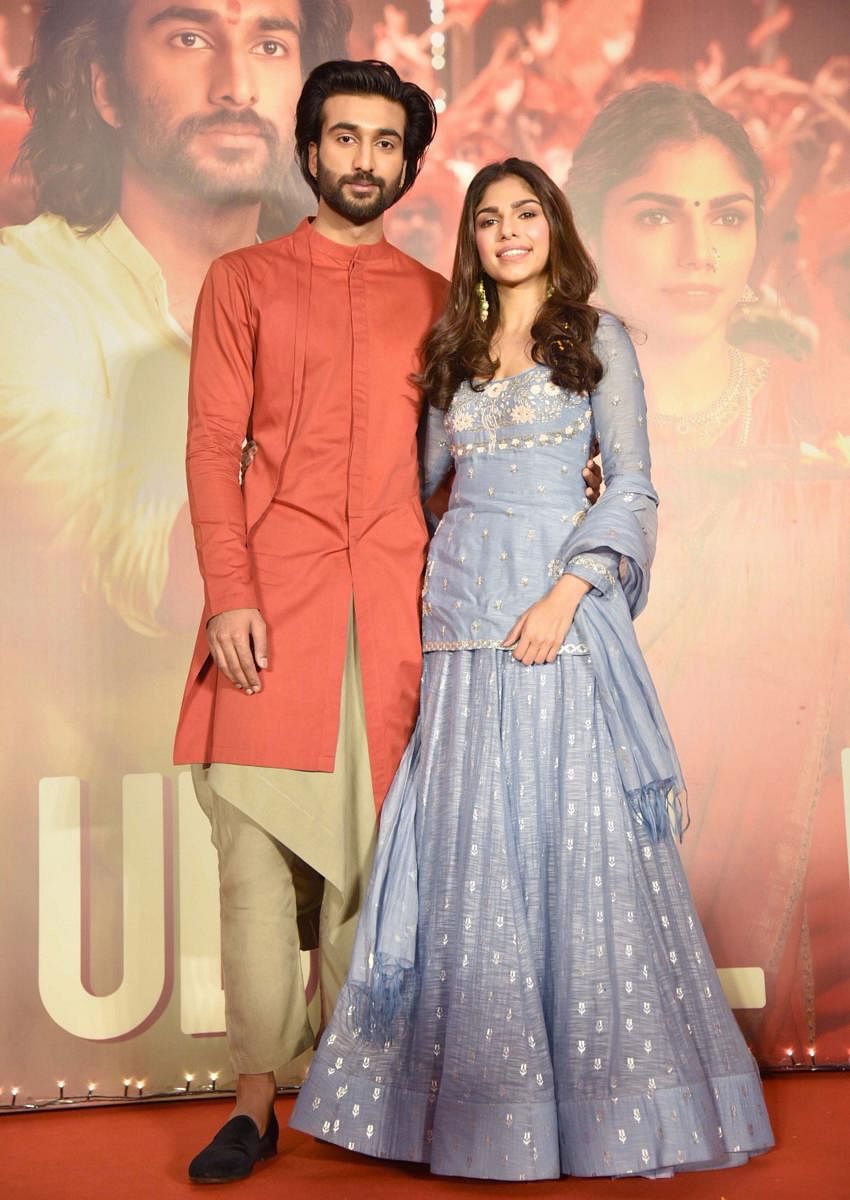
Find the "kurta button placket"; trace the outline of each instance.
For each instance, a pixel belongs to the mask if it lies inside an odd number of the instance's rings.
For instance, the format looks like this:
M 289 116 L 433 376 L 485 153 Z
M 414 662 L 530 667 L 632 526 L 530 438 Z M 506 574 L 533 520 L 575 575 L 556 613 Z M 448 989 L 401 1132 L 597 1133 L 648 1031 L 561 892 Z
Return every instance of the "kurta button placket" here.
M 349 269 L 349 288 L 352 328 L 352 404 L 351 449 L 348 483 L 348 510 L 351 541 L 355 545 L 362 525 L 365 498 L 368 413 L 370 397 L 369 356 L 369 315 L 367 291 L 368 285 L 367 263 L 359 260 L 356 253 Z

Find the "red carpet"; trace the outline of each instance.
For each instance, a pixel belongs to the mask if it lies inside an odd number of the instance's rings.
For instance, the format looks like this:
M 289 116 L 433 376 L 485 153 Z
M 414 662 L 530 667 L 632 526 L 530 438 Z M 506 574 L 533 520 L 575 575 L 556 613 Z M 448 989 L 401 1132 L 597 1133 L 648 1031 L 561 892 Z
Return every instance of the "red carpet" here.
M 366 1200 L 465 1197 L 540 1200 L 557 1197 L 572 1200 L 776 1200 L 850 1200 L 850 1074 L 776 1076 L 766 1081 L 767 1101 L 779 1146 L 772 1152 L 740 1169 L 680 1176 L 673 1180 L 563 1180 L 531 1184 L 469 1182 L 429 1176 L 423 1169 L 350 1155 L 283 1128 L 278 1158 L 258 1168 L 252 1177 L 236 1185 L 199 1187 L 190 1184 L 184 1175 L 187 1161 L 226 1117 L 230 1101 L 176 1102 L 158 1105 L 14 1114 L 0 1119 L 0 1200 L 189 1200 L 226 1194 L 236 1200 Z M 277 1102 L 278 1117 L 283 1126 L 294 1102 L 288 1097 Z

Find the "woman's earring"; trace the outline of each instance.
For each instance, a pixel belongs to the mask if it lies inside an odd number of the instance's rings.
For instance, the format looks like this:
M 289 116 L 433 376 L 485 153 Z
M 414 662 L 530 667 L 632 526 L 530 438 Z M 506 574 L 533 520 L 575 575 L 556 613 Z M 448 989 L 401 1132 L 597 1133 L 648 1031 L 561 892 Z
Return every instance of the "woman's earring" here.
M 738 303 L 742 305 L 752 305 L 758 303 L 760 299 L 760 297 L 756 291 L 748 284 L 745 287 Z
M 489 313 L 489 304 L 483 280 L 480 279 L 476 285 L 475 290 L 478 299 L 480 320 L 486 325 Z
M 547 288 L 546 293 L 546 299 L 549 299 L 554 293 L 554 286 L 550 283 Z

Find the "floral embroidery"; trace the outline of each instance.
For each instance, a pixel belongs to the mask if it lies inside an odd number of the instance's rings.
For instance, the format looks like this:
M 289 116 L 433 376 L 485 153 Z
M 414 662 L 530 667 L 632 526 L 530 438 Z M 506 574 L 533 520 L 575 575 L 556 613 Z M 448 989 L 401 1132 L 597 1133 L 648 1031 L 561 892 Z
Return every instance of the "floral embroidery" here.
M 584 568 L 603 578 L 612 586 L 617 582 L 609 570 L 595 559 L 584 554 L 573 557 L 566 566 L 575 566 Z
M 499 640 L 471 640 L 443 641 L 425 640 L 423 644 L 423 652 L 488 649 L 495 649 L 510 650 Z M 590 651 L 585 643 L 563 643 L 557 654 L 587 655 Z
M 549 368 L 539 365 L 509 380 L 494 381 L 477 390 L 467 382 L 461 384 L 445 417 L 445 428 L 450 435 L 478 430 L 488 435 L 486 443 L 480 449 L 495 449 L 498 442 L 497 433 L 513 426 L 540 424 L 557 420 L 565 411 L 587 403 L 587 396 L 568 392 L 546 378 Z M 571 435 L 585 427 L 581 418 L 562 432 L 559 439 Z M 452 445 L 453 452 L 473 453 L 469 447 Z M 526 439 L 529 446 L 540 444 L 536 438 Z M 589 420 L 589 408 L 585 416 Z
M 583 432 L 591 425 L 592 410 L 588 408 L 569 425 L 561 429 L 524 436 L 497 437 L 495 430 L 491 431 L 490 439 L 485 442 L 464 443 L 455 441 L 451 442 L 451 451 L 454 457 L 458 458 L 473 454 L 492 453 L 498 450 L 521 449 L 532 449 L 540 446 L 559 445 L 565 440 L 570 439 Z

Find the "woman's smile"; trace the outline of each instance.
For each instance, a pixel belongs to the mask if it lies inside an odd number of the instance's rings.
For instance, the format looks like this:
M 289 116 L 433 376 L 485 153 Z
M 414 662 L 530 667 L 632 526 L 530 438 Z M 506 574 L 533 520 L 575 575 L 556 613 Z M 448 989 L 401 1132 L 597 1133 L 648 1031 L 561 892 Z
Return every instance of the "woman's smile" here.
M 514 287 L 547 271 L 549 255 L 549 228 L 540 203 L 524 180 L 513 176 L 506 176 L 490 184 L 475 215 L 475 233 L 476 245 L 483 269 L 495 282 Z

